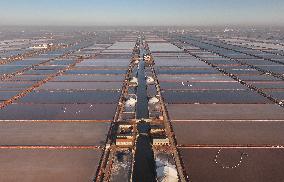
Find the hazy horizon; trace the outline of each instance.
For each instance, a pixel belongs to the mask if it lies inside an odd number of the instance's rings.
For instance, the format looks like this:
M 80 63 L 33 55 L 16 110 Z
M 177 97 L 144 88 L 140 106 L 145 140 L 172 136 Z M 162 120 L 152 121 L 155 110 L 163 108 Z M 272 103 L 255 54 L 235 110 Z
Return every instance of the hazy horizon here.
M 153 1 L 149 0 L 140 1 L 134 0 L 122 0 L 118 1 L 112 0 L 83 0 L 79 1 L 71 0 L 30 0 L 25 2 L 21 0 L 11 0 L 0 3 L 0 12 L 1 20 L 0 25 L 39 26 L 147 26 L 201 26 L 224 25 L 269 25 L 284 26 L 284 1 L 280 0 L 213 0 L 157 0 Z

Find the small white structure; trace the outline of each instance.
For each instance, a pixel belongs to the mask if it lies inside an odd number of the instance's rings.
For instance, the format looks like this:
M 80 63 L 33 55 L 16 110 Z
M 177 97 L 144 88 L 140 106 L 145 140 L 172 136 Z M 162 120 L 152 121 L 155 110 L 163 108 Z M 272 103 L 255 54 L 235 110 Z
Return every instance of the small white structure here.
M 128 82 L 135 85 L 138 85 L 138 79 L 135 77 L 134 77 Z
M 151 55 L 145 55 L 144 58 L 145 61 L 151 61 L 151 57 L 152 59 Z
M 138 64 L 140 61 L 141 60 L 137 59 L 134 61 L 134 64 Z
M 151 125 L 151 129 L 150 132 L 153 133 L 160 133 L 165 132 L 165 128 L 164 125 L 160 124 L 162 125 L 157 124 L 155 125 Z
M 234 32 L 234 29 L 233 29 L 226 27 L 224 31 L 224 33 L 229 32 Z
M 130 124 L 121 124 L 118 126 L 119 130 L 128 129 L 134 126 Z
M 43 44 L 41 45 L 30 47 L 28 48 L 32 49 L 47 49 L 49 45 L 47 44 Z
M 150 76 L 149 77 L 148 75 L 146 80 L 147 84 L 154 84 L 155 82 L 154 78 Z
M 125 107 L 130 108 L 135 107 L 136 103 L 137 103 L 137 99 L 133 98 L 129 98 L 125 103 Z
M 160 101 L 157 97 L 153 97 L 149 99 L 148 104 L 152 105 L 156 104 Z
M 166 144 L 166 146 L 170 144 L 169 139 L 165 137 L 166 138 L 153 138 L 153 145 L 156 146 L 165 146 Z
M 117 138 L 116 141 L 116 145 L 119 146 L 132 146 L 133 144 L 133 140 L 132 139 L 124 138 Z

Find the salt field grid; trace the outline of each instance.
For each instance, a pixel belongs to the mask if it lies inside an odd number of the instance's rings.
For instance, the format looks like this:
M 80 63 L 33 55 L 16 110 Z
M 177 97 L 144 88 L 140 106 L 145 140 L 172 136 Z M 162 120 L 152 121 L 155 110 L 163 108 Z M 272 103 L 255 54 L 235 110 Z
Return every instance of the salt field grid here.
M 284 118 L 282 93 L 283 73 L 281 58 L 281 48 L 278 52 L 271 43 L 261 43 L 261 47 L 253 41 L 248 43 L 238 38 L 222 38 L 222 35 L 208 36 L 190 32 L 184 35 L 173 33 L 171 38 L 167 37 L 170 41 L 201 62 L 220 73 L 217 77 L 212 73 L 186 77 L 190 72 L 181 76 L 176 74 L 179 67 L 169 69 L 176 69 L 174 74 L 166 76 L 160 76 L 164 83 L 164 97 L 174 130 L 180 153 L 187 174 L 192 181 L 206 181 L 210 180 L 217 181 L 221 179 L 227 181 L 280 181 L 284 178 L 281 172 L 280 161 L 283 157 L 283 140 L 282 131 Z M 182 67 L 187 70 L 193 68 Z
M 226 34 L 222 31 L 152 31 L 100 31 L 86 34 L 74 33 L 60 33 L 40 39 L 1 40 L 0 85 L 0 174 L 0 181 L 152 181 L 162 181 L 166 179 L 172 181 L 250 181 L 261 182 L 267 181 L 278 182 L 284 179 L 282 167 L 284 152 L 283 130 L 284 126 L 284 52 L 284 44 L 255 35 L 247 37 L 242 34 Z M 147 175 L 142 172 L 147 170 Z
M 96 38 L 92 36 L 81 37 L 73 41 L 66 37 L 69 43 L 61 47 L 55 47 L 24 58 L 10 59 L 8 64 L 4 62 L 8 59 L 3 59 L 3 64 L 0 65 L 1 72 L 0 95 L 1 102 L 0 127 L 2 140 L 0 148 L 1 158 L 1 174 L 0 181 L 49 181 L 53 180 L 60 181 L 90 181 L 94 179 L 100 161 L 102 149 L 105 143 L 110 124 L 114 117 L 132 52 L 136 39 L 130 36 L 120 35 L 110 35 L 111 39 L 102 37 Z M 22 47 L 21 50 L 31 51 Z

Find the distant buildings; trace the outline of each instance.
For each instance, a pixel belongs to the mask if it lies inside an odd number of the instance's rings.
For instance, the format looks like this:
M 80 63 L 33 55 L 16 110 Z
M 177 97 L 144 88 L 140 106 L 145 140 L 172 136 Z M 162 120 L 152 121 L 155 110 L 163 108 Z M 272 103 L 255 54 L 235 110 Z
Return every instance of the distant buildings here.
M 156 146 L 166 146 L 170 145 L 169 139 L 167 137 L 163 136 L 164 137 L 153 138 L 153 145 Z
M 34 46 L 28 48 L 30 49 L 46 49 L 53 45 L 53 43 L 48 43 L 50 44 L 41 44 L 37 46 Z

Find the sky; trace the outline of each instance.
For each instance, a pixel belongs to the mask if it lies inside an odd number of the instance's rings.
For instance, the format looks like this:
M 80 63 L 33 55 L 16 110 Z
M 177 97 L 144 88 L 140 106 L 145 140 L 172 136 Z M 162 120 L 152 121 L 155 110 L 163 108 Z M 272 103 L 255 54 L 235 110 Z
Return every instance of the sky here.
M 174 25 L 182 26 L 203 25 L 284 25 L 284 0 L 0 0 L 0 25 L 64 25 L 85 26 L 108 25 L 137 25 L 146 26 L 159 25 L 163 26 Z

